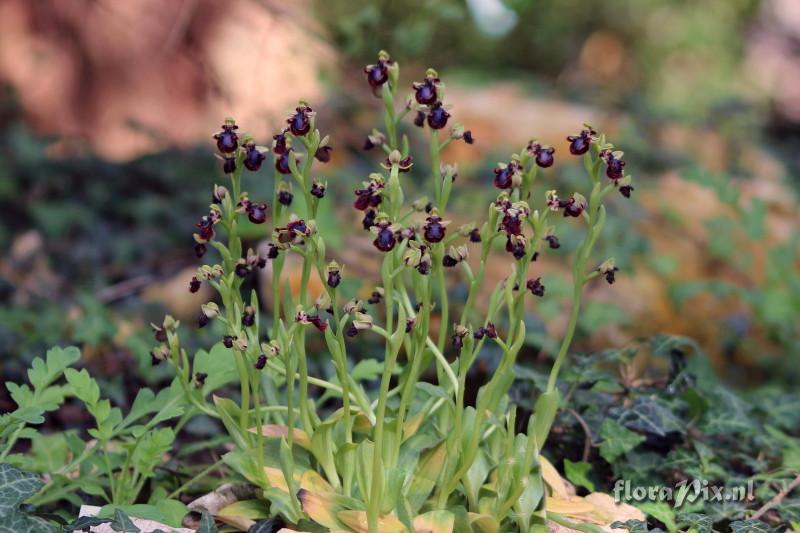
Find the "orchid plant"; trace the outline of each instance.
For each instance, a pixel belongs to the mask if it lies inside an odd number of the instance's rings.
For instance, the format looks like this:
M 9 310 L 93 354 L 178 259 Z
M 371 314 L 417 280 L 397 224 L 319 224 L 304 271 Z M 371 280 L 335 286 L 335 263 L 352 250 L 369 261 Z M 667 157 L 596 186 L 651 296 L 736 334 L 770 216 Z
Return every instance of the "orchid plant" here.
M 192 409 L 221 420 L 236 446 L 223 460 L 258 488 L 274 514 L 299 527 L 374 533 L 397 531 L 540 531 L 549 519 L 565 521 L 564 510 L 546 503 L 556 495 L 544 483 L 551 466 L 540 455 L 561 400 L 557 381 L 576 328 L 583 286 L 602 276 L 611 284 L 617 269 L 612 260 L 593 264 L 592 251 L 607 218 L 603 200 L 614 190 L 629 198 L 633 188 L 621 154 L 590 126 L 568 138 L 571 155 L 582 156 L 588 176 L 586 197 L 578 192 L 563 197 L 555 190 L 534 194 L 539 173 L 553 165 L 555 149 L 533 141 L 494 169 L 493 185 L 500 191 L 481 222 L 451 228 L 446 218 L 458 167 L 442 162 L 442 151 L 452 142 L 474 143 L 472 132 L 452 122 L 443 82 L 432 68 L 402 101 L 399 64 L 382 51 L 376 63 L 365 68 L 368 84 L 383 104 L 383 131 L 373 130 L 364 147 L 381 151 L 380 171 L 371 174 L 355 192 L 354 208 L 363 212 L 363 224 L 382 260 L 377 286 L 367 303 L 342 293 L 339 285 L 346 270 L 331 258 L 317 227 L 318 208 L 325 199 L 326 184 L 315 177 L 317 164 L 331 160 L 331 140 L 316 128 L 316 112 L 302 101 L 268 148 L 258 145 L 229 118 L 214 137 L 229 184 L 215 187 L 209 213 L 196 224 L 195 250 L 199 258 L 214 248 L 216 262 L 200 266 L 189 287 L 194 293 L 206 282 L 219 296 L 201 307 L 198 326 L 220 321 L 226 330 L 212 357 L 236 368 L 240 390 L 238 401 L 213 395 L 221 380 L 197 367 L 181 345 L 176 322 L 169 317 L 154 329 L 160 344 L 152 353 L 155 363 L 166 359 L 174 366 Z M 506 396 L 515 378 L 513 368 L 526 336 L 525 305 L 546 292 L 542 277 L 533 275 L 539 254 L 560 246 L 555 231 L 557 216 L 587 226 L 572 267 L 573 295 L 569 321 L 546 386 L 520 434 L 516 412 Z M 244 170 L 258 172 L 271 152 L 276 184 L 272 200 L 272 239 L 265 254 L 243 249 L 239 223 L 244 215 L 254 224 L 268 224 L 268 205 L 243 191 Z M 400 124 L 408 117 L 428 134 L 431 165 L 428 182 L 434 200 L 405 201 L 404 173 L 419 172 Z M 377 393 L 371 393 L 351 367 L 352 339 L 359 335 L 376 335 L 384 347 Z M 496 345 L 503 355 L 495 373 L 479 389 L 474 406 L 465 401 L 468 373 L 487 342 Z M 252 272 L 271 263 L 272 314 L 262 321 L 258 293 L 243 294 L 242 285 Z M 309 375 L 308 342 L 314 334 L 323 338 L 336 374 L 329 378 Z M 487 305 L 478 305 L 490 260 L 508 264 L 507 276 L 491 289 Z M 286 257 L 295 253 L 303 264 L 296 293 L 286 284 Z M 449 277 L 460 276 L 470 289 L 464 303 L 448 299 Z M 324 282 L 320 294 L 312 294 L 312 274 Z M 311 386 L 326 391 L 322 398 L 313 396 Z M 436 373 L 432 383 L 422 379 L 432 369 Z

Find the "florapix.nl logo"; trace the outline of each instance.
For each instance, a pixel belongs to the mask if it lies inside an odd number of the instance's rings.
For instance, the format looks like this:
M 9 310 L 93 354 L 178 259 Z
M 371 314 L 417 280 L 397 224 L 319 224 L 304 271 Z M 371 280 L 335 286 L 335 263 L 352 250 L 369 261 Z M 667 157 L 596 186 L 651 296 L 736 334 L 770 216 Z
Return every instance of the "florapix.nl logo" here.
M 753 501 L 755 497 L 755 489 L 753 480 L 749 480 L 742 484 L 734 485 L 717 485 L 703 479 L 682 480 L 673 486 L 659 485 L 648 486 L 634 485 L 630 480 L 618 479 L 614 486 L 613 495 L 616 502 L 634 503 L 639 502 L 668 502 L 675 508 L 679 508 L 686 503 L 690 504 L 698 501 L 709 502 L 724 502 Z

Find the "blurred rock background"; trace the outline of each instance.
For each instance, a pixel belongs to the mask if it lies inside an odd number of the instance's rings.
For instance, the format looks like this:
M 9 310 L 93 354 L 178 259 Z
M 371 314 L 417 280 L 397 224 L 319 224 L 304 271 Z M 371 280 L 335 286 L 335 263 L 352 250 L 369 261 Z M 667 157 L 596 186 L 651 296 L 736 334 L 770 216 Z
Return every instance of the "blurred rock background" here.
M 601 254 L 614 255 L 622 270 L 615 285 L 592 285 L 576 349 L 587 351 L 624 345 L 639 337 L 664 332 L 694 336 L 712 357 L 719 372 L 734 383 L 797 382 L 800 357 L 800 247 L 797 189 L 800 164 L 800 4 L 794 0 L 649 0 L 464 0 L 305 0 L 288 4 L 274 0 L 176 0 L 170 3 L 153 0 L 6 0 L 0 4 L 0 245 L 0 345 L 3 381 L 17 376 L 29 359 L 51 344 L 80 343 L 90 365 L 126 390 L 119 369 L 136 369 L 144 381 L 159 380 L 161 369 L 149 369 L 147 324 L 172 311 L 191 328 L 203 295 L 191 295 L 184 289 L 197 264 L 191 249 L 192 224 L 205 207 L 211 184 L 224 179 L 212 155 L 210 135 L 228 115 L 265 144 L 300 97 L 320 110 L 319 127 L 334 137 L 334 160 L 324 169 L 331 188 L 324 218 L 338 261 L 349 266 L 351 289 L 374 277 L 372 249 L 349 208 L 353 189 L 375 166 L 375 155 L 359 150 L 378 115 L 378 104 L 366 87 L 360 70 L 383 48 L 402 64 L 408 85 L 433 65 L 444 78 L 455 118 L 475 132 L 475 146 L 453 146 L 444 159 L 460 162 L 459 187 L 453 202 L 460 223 L 468 221 L 473 203 L 492 199 L 491 167 L 534 137 L 557 147 L 557 164 L 547 179 L 579 184 L 581 168 L 568 158 L 564 138 L 588 121 L 605 131 L 624 149 L 636 182 L 635 202 L 616 201 Z M 540 264 L 549 296 L 530 313 L 529 359 L 546 358 L 565 321 L 567 286 L 562 256 L 551 254 Z M 248 186 L 256 197 L 272 189 L 271 172 L 265 171 Z M 191 334 L 191 343 L 214 342 L 215 331 Z M 575 247 L 579 236 L 563 231 L 564 253 Z M 254 247 L 267 236 L 254 225 L 249 236 Z M 499 259 L 490 276 L 504 276 L 507 266 Z M 412 139 L 423 155 L 422 139 Z

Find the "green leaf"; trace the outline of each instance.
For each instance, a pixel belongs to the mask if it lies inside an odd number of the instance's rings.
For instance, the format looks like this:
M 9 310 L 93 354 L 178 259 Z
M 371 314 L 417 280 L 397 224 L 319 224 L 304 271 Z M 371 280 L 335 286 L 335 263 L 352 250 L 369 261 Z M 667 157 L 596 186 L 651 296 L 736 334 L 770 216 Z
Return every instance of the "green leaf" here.
M 200 350 L 195 353 L 193 364 L 193 373 L 201 372 L 207 374 L 203 389 L 203 394 L 206 395 L 218 389 L 224 385 L 238 380 L 238 373 L 232 351 L 224 346 L 222 343 L 217 343 L 212 347 L 210 351 Z
M 35 358 L 32 362 L 31 368 L 28 371 L 28 376 L 31 384 L 37 391 L 45 388 L 56 380 L 64 371 L 68 367 L 76 362 L 80 359 L 80 351 L 74 345 L 66 348 L 54 347 L 48 350 L 46 356 L 46 362 L 39 358 Z
M 622 456 L 629 452 L 646 439 L 644 437 L 627 429 L 611 419 L 604 419 L 600 429 L 599 435 L 603 440 L 600 446 L 600 454 L 607 462 L 612 463 Z
M 200 523 L 196 533 L 218 533 L 218 530 L 212 517 L 207 511 L 203 511 L 201 517 Z
M 350 372 L 351 377 L 356 381 L 365 381 L 374 380 L 381 376 L 384 368 L 383 362 L 373 359 L 365 359 L 358 362 Z
M 759 520 L 750 519 L 746 520 L 735 521 L 730 524 L 731 533 L 770 533 L 774 530 L 769 525 Z
M 164 517 L 163 523 L 172 527 L 181 527 L 183 519 L 188 512 L 188 507 L 183 502 L 173 499 L 168 499 L 164 498 L 158 500 L 155 504 L 156 508 L 163 513 Z
M 127 533 L 140 533 L 141 530 L 136 526 L 125 512 L 118 508 L 117 508 L 114 515 L 114 519 L 111 523 L 111 529 L 118 532 Z
M 673 532 L 677 531 L 677 525 L 675 521 L 675 513 L 672 507 L 668 504 L 664 502 L 643 502 L 636 505 L 641 511 L 648 515 L 653 517 L 663 523 L 667 527 L 668 531 Z
M 630 533 L 648 533 L 647 523 L 645 521 L 630 519 L 624 522 L 618 521 L 613 522 L 610 526 L 613 529 L 622 529 L 626 530 Z
M 86 369 L 82 369 L 80 372 L 69 367 L 65 372 L 65 376 L 73 394 L 88 406 L 93 406 L 100 400 L 100 392 L 99 387 L 95 380 L 91 377 Z
M 70 523 L 63 526 L 62 530 L 66 533 L 71 533 L 75 531 L 88 531 L 90 528 L 111 522 L 111 520 L 92 516 L 82 516 Z
M 712 533 L 713 529 L 713 525 L 711 517 L 697 513 L 681 513 L 677 517 L 678 526 L 683 529 L 695 529 L 699 533 Z
M 564 463 L 565 474 L 568 480 L 574 484 L 585 488 L 591 492 L 595 491 L 594 483 L 588 478 L 588 473 L 592 470 L 592 465 L 587 462 L 573 462 L 565 458 Z
M 0 464 L 0 518 L 15 513 L 21 503 L 38 492 L 44 484 L 43 482 L 37 475 L 24 472 L 6 463 Z
M 11 417 L 28 424 L 39 424 L 43 423 L 45 419 L 41 414 L 45 411 L 41 408 L 36 406 L 31 406 L 29 407 L 19 408 L 9 414 Z
M 162 461 L 162 456 L 170 449 L 175 438 L 174 431 L 170 428 L 161 428 L 148 433 L 141 439 L 132 456 L 132 463 L 137 470 L 144 476 L 148 477 L 153 474 L 154 467 Z

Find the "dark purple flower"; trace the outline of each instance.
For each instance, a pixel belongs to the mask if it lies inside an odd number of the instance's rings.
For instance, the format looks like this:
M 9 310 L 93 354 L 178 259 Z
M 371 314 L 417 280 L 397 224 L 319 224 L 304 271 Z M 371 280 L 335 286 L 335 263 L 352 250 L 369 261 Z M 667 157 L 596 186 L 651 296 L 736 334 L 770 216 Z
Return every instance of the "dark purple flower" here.
M 545 286 L 541 282 L 541 277 L 533 279 L 529 279 L 526 284 L 527 289 L 531 291 L 532 294 L 539 297 L 543 297 L 545 290 Z
M 448 254 L 445 254 L 442 263 L 444 267 L 449 267 L 447 268 L 455 267 L 458 263 L 459 261 Z
M 323 163 L 328 163 L 331 159 L 332 146 L 322 146 L 317 149 L 314 157 L 319 161 Z
M 266 155 L 259 150 L 253 142 L 248 142 L 245 146 L 244 166 L 251 171 L 258 171 L 261 167 L 263 162 L 266 158 Z
M 512 161 L 504 166 L 499 166 L 492 170 L 495 174 L 493 182 L 495 186 L 500 189 L 511 189 L 514 185 L 515 175 L 521 170 L 518 161 Z
M 421 111 L 417 111 L 416 115 L 413 121 L 414 125 L 421 128 L 424 127 L 426 116 L 425 112 Z
M 210 321 L 210 318 L 203 312 L 201 312 L 198 316 L 198 327 L 201 328 L 205 327 Z
M 369 65 L 364 68 L 364 72 L 366 73 L 369 85 L 374 88 L 380 87 L 388 81 L 388 68 L 392 61 L 387 57 L 380 56 L 376 64 Z
M 279 155 L 279 157 L 275 158 L 275 167 L 278 172 L 282 174 L 290 174 L 291 170 L 289 160 L 291 156 L 292 149 L 287 149 L 287 151 Z
M 584 154 L 588 151 L 591 144 L 596 133 L 592 128 L 587 127 L 581 131 L 578 135 L 571 135 L 566 138 L 570 142 L 569 149 L 571 154 L 576 155 L 580 155 Z
M 325 185 L 316 181 L 314 181 L 311 186 L 310 193 L 313 196 L 319 199 L 324 198 L 326 189 Z
M 214 237 L 213 220 L 207 216 L 203 216 L 199 222 L 195 226 L 198 230 L 198 235 L 201 240 L 205 242 L 212 240 Z
M 378 291 L 373 291 L 367 301 L 370 304 L 374 305 L 380 303 L 382 299 L 382 294 Z
M 368 230 L 374 226 L 377 214 L 377 213 L 374 209 L 370 209 L 366 211 L 364 216 L 362 220 L 362 226 L 364 230 Z
M 433 104 L 437 101 L 438 95 L 436 84 L 439 80 L 434 77 L 428 77 L 422 82 L 417 82 L 413 83 L 413 87 L 415 94 L 415 98 L 418 103 L 424 105 L 429 105 Z
M 538 166 L 542 168 L 546 168 L 551 167 L 554 163 L 554 159 L 553 155 L 556 149 L 552 147 L 544 147 L 536 141 L 529 144 L 528 150 L 535 156 L 535 161 Z
M 474 142 L 474 138 L 472 133 L 471 130 L 465 130 L 463 134 L 463 139 L 466 144 L 472 145 Z
M 243 326 L 248 327 L 252 327 L 255 323 L 255 310 L 250 306 L 248 306 L 244 309 L 241 320 Z
M 557 249 L 560 247 L 560 243 L 556 235 L 549 235 L 544 238 L 544 240 L 548 242 L 550 248 L 553 249 Z
M 304 136 L 311 130 L 311 115 L 312 109 L 306 105 L 302 105 L 296 108 L 296 112 L 290 116 L 287 120 L 291 133 L 296 136 Z
M 525 246 L 525 242 L 524 238 L 512 238 L 512 236 L 508 236 L 506 244 L 506 251 L 512 253 L 513 256 L 518 260 L 524 257 L 526 252 Z
M 443 224 L 440 216 L 432 215 L 426 218 L 426 223 L 423 228 L 425 240 L 431 243 L 436 243 L 440 242 L 444 239 L 446 231 L 445 224 Z
M 260 354 L 254 364 L 254 368 L 258 370 L 262 370 L 266 365 L 268 358 L 266 354 Z
M 469 236 L 469 238 L 470 242 L 475 243 L 480 243 L 482 240 L 480 232 L 478 228 L 474 228 L 470 231 Z
M 209 374 L 201 372 L 197 372 L 194 376 L 195 382 L 196 383 L 198 387 L 202 387 L 205 383 L 205 381 Z
M 247 265 L 242 263 L 240 263 L 236 265 L 235 269 L 235 273 L 238 277 L 243 278 L 247 277 L 250 271 Z
M 626 198 L 630 198 L 631 193 L 634 189 L 634 187 L 630 185 L 624 185 L 619 187 L 619 192 Z
M 193 277 L 190 281 L 189 287 L 190 293 L 197 293 L 199 290 L 201 286 L 201 282 L 196 278 L 198 277 Z
M 286 190 L 280 190 L 277 196 L 278 202 L 283 205 L 288 207 L 291 206 L 293 199 L 293 195 L 290 191 Z
M 217 147 L 221 153 L 232 153 L 238 148 L 238 136 L 235 130 L 239 127 L 232 121 L 225 121 L 227 122 L 220 127 L 223 129 L 212 137 L 217 141 Z
M 614 153 L 609 150 L 604 150 L 601 156 L 605 161 L 607 166 L 606 169 L 606 174 L 608 178 L 613 180 L 616 182 L 624 177 L 624 169 L 626 162 L 621 157 L 617 158 Z
M 287 140 L 286 136 L 285 131 L 277 134 L 273 136 L 273 153 L 280 155 L 284 154 L 288 151 Z
M 207 250 L 206 246 L 204 244 L 200 243 L 196 243 L 194 246 L 194 250 L 197 258 L 202 258 L 205 254 Z
M 225 335 L 222 340 L 223 344 L 226 348 L 232 348 L 234 339 L 235 339 L 233 336 L 229 335 Z
M 224 173 L 230 174 L 235 172 L 236 168 L 236 161 L 235 157 L 225 157 L 223 161 L 223 169 Z
M 435 102 L 430 108 L 427 115 L 427 124 L 432 129 L 438 130 L 445 127 L 451 115 L 444 108 L 441 102 Z
M 278 247 L 271 243 L 268 246 L 267 258 L 270 259 L 275 259 L 278 257 L 279 249 Z
M 327 274 L 327 283 L 329 287 L 334 288 L 338 287 L 341 282 L 341 273 L 339 269 L 330 269 Z
M 257 204 L 253 203 L 249 203 L 247 207 L 246 211 L 248 215 L 248 219 L 255 224 L 261 224 L 265 222 L 267 218 L 266 212 L 268 207 L 266 203 Z

